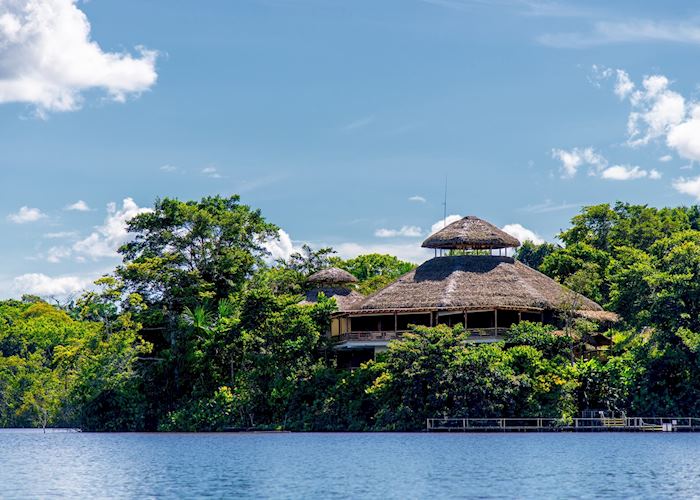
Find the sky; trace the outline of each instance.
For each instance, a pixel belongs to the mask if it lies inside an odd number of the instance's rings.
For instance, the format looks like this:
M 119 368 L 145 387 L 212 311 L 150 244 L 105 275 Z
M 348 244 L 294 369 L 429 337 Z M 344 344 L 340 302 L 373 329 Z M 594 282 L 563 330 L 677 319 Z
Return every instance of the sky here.
M 159 196 L 188 200 L 235 193 L 281 228 L 280 240 L 267 245 L 276 257 L 284 257 L 304 243 L 317 247 L 331 245 L 345 258 L 368 252 L 391 253 L 418 263 L 430 256 L 419 244 L 433 230 L 441 227 L 446 184 L 449 220 L 475 214 L 522 238 L 551 242 L 583 205 L 620 201 L 658 206 L 689 205 L 700 201 L 700 66 L 700 6 L 696 2 L 487 0 L 169 0 L 0 0 L 0 297 L 16 297 L 24 293 L 55 296 L 75 293 L 119 262 L 115 249 L 128 240 L 125 221 L 150 207 Z

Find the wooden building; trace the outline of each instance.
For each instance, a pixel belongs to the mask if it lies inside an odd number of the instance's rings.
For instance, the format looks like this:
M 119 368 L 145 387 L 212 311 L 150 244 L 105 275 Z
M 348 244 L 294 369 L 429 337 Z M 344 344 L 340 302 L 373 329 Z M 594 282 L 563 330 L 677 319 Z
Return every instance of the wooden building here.
M 566 310 L 583 317 L 614 321 L 614 314 L 604 311 L 600 305 L 581 295 L 567 289 L 552 279 L 505 254 L 502 250 L 518 247 L 520 242 L 493 225 L 476 217 L 470 216 L 454 222 L 425 240 L 423 247 L 435 249 L 436 256 L 372 295 L 339 304 L 339 311 L 333 316 L 330 334 L 336 341 L 341 365 L 356 366 L 386 348 L 389 341 L 397 339 L 413 325 L 433 326 L 443 324 L 450 326 L 463 325 L 474 342 L 498 342 L 510 326 L 524 320 L 555 324 L 559 311 Z

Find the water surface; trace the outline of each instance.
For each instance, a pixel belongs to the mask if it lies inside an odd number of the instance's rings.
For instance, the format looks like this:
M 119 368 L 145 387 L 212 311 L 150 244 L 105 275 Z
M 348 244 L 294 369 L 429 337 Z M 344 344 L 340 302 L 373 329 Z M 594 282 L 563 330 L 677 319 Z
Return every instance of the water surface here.
M 195 434 L 102 434 L 0 430 L 0 498 L 43 498 L 57 496 L 104 498 L 162 497 L 313 498 L 581 498 L 681 498 L 700 497 L 700 434 L 668 433 L 642 434 Z

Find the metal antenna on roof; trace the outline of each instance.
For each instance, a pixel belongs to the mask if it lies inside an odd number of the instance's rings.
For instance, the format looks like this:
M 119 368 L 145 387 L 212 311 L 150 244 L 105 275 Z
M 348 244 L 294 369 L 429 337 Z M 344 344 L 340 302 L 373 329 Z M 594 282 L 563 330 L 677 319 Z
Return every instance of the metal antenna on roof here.
M 447 226 L 446 220 L 447 216 L 447 176 L 445 176 L 445 188 L 444 192 L 443 211 L 443 228 Z M 442 256 L 442 248 L 440 251 L 440 255 Z

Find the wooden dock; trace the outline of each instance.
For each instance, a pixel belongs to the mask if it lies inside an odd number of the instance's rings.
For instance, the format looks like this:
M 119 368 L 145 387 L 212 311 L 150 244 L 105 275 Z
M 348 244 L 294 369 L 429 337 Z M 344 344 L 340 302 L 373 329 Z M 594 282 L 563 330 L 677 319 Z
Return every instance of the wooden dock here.
M 428 418 L 426 424 L 426 432 L 693 432 L 700 431 L 700 418 L 690 417 L 620 417 L 574 418 L 569 421 L 565 421 L 556 418 L 538 417 L 536 418 Z

